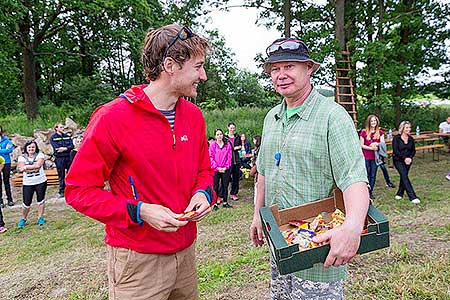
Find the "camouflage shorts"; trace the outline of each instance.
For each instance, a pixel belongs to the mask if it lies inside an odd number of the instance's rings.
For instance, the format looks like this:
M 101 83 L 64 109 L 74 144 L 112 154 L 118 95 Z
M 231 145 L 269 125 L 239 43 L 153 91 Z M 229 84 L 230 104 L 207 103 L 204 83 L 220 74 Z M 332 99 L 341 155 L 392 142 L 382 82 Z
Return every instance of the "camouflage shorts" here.
M 331 282 L 315 282 L 301 279 L 291 274 L 285 275 L 280 275 L 276 265 L 271 259 L 271 290 L 270 292 L 272 300 L 344 300 L 343 293 L 342 280 Z

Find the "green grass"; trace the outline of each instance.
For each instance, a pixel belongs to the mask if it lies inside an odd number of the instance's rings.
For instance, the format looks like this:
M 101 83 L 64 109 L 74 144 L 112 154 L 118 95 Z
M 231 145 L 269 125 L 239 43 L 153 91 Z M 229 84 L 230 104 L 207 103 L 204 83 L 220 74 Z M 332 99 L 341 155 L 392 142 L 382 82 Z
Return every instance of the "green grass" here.
M 378 172 L 377 184 L 374 192 L 376 197 L 375 204 L 389 218 L 391 233 L 391 247 L 355 257 L 349 267 L 349 274 L 344 290 L 346 299 L 389 300 L 412 299 L 450 299 L 450 256 L 448 251 L 450 244 L 450 183 L 444 177 L 450 166 L 450 155 L 442 156 L 439 162 L 432 161 L 430 154 L 423 159 L 419 155 L 411 170 L 411 180 L 422 203 L 415 207 L 406 199 L 399 201 L 393 199 L 396 189 L 385 188 L 382 173 Z M 43 228 L 36 225 L 36 212 L 33 206 L 29 225 L 22 230 L 15 229 L 14 225 L 20 217 L 20 209 L 4 209 L 5 219 L 10 231 L 0 236 L 0 276 L 2 280 L 0 287 L 0 299 L 51 299 L 82 300 L 107 299 L 106 249 L 103 243 L 103 226 L 97 222 L 75 212 L 63 203 L 48 203 L 46 217 L 48 222 Z M 269 254 L 267 246 L 254 248 L 248 238 L 248 231 L 253 212 L 252 180 L 243 181 L 239 202 L 232 201 L 233 209 L 218 209 L 199 224 L 199 236 L 196 244 L 200 300 L 227 299 L 267 299 L 269 284 Z M 395 169 L 389 169 L 393 181 L 397 184 L 399 179 Z M 20 197 L 19 190 L 15 188 L 16 200 Z
M 234 122 L 237 128 L 236 129 L 238 133 L 246 133 L 247 139 L 251 141 L 254 135 L 261 135 L 264 118 L 269 109 L 253 108 L 235 108 L 237 109 L 216 110 L 203 112 L 207 126 L 207 135 L 214 137 L 214 130 L 218 128 L 222 129 L 225 132 L 227 132 L 227 126 L 229 122 Z

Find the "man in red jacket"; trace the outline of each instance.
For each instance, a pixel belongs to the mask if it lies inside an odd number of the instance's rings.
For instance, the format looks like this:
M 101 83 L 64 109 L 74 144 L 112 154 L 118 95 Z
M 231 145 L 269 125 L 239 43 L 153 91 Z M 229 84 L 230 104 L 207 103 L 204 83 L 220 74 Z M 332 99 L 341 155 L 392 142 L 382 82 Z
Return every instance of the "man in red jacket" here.
M 205 123 L 201 111 L 182 97 L 196 97 L 198 84 L 207 79 L 204 68 L 205 56 L 211 50 L 207 41 L 187 28 L 172 24 L 147 32 L 142 55 L 145 77 L 150 84 L 134 86 L 112 101 L 98 108 L 92 115 L 81 146 L 66 179 L 66 201 L 78 211 L 105 224 L 105 242 L 108 248 L 109 299 L 157 300 L 198 298 L 195 259 L 196 222 L 210 212 L 214 196 L 212 190 L 213 174 L 208 153 Z M 194 217 L 188 220 L 179 217 L 189 211 L 195 211 Z M 109 183 L 110 190 L 104 190 L 105 181 Z

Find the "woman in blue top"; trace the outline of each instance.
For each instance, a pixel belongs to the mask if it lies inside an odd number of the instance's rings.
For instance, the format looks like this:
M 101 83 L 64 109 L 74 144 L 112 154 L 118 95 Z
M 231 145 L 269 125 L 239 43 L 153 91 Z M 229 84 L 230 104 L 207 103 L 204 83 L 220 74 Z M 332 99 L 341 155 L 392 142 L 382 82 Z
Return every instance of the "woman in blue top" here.
M 5 189 L 8 205 L 9 206 L 13 206 L 14 204 L 12 197 L 11 190 L 10 182 L 11 164 L 11 159 L 10 155 L 14 148 L 13 145 L 6 135 L 4 134 L 2 126 L 0 126 L 0 155 L 4 158 L 5 162 L 3 169 L 0 174 L 0 207 L 3 208 L 4 204 L 2 196 L 3 195 L 2 190 L 2 182 L 3 182 Z
M 249 169 L 252 167 L 249 165 L 250 161 L 252 155 L 251 146 L 250 142 L 246 139 L 246 135 L 242 133 L 240 136 L 241 146 L 240 155 L 240 159 L 241 167 Z

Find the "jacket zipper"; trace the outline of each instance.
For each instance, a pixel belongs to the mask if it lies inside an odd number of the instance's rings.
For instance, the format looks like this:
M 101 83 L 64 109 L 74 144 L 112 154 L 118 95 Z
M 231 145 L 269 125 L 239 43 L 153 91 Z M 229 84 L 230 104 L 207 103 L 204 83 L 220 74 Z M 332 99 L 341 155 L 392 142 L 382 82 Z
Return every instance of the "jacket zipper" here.
M 176 148 L 176 137 L 174 131 L 175 130 L 172 130 L 173 142 L 172 149 L 175 150 Z

